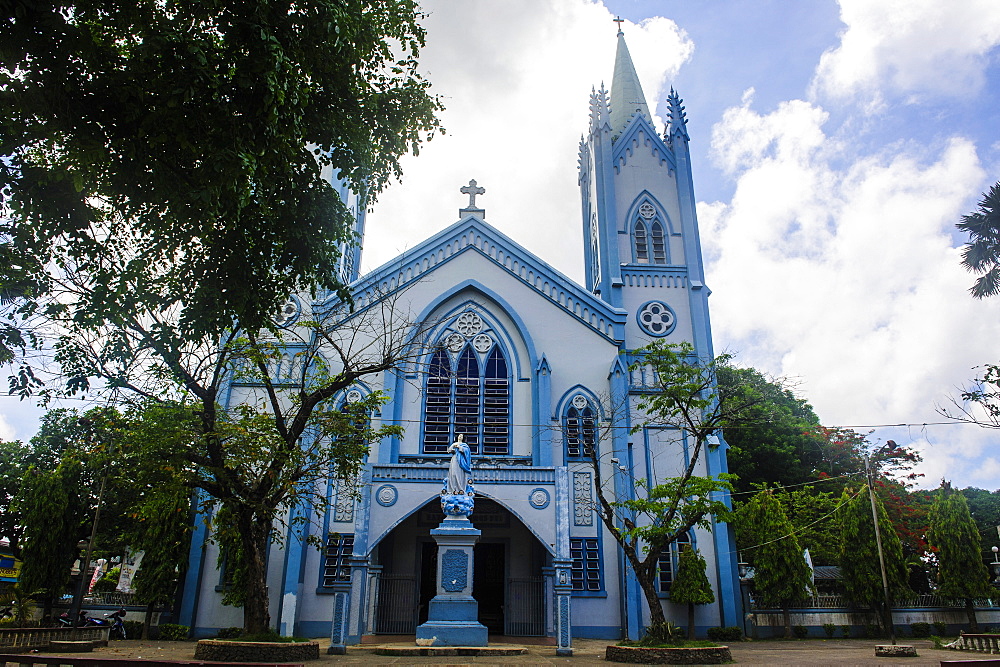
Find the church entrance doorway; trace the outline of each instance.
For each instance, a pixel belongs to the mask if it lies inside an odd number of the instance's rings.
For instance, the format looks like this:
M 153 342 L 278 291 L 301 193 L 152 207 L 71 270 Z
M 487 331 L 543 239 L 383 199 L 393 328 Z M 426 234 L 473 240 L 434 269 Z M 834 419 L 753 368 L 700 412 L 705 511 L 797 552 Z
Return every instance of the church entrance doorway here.
M 487 627 L 490 635 L 525 636 L 546 636 L 546 606 L 542 568 L 552 563 L 549 554 L 520 520 L 495 501 L 481 497 L 476 499 L 476 508 L 470 520 L 483 534 L 474 548 L 473 595 L 478 603 L 479 622 Z M 399 634 L 415 632 L 416 626 L 427 621 L 429 601 L 436 595 L 437 545 L 428 532 L 444 518 L 436 498 L 412 515 L 384 538 L 375 551 L 382 570 L 375 587 L 374 631 L 378 633 Z M 399 623 L 406 617 L 413 620 L 407 623 Z M 410 592 L 402 591 L 408 584 Z

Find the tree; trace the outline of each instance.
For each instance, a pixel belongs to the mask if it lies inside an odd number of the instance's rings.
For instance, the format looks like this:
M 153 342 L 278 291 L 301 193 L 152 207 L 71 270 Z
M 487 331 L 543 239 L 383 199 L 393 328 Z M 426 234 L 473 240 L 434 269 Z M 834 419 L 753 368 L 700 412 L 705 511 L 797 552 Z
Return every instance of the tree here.
M 967 487 L 960 492 L 965 496 L 970 513 L 977 526 L 980 537 L 980 544 L 985 547 L 997 544 L 998 535 L 996 527 L 997 519 L 1000 514 L 1000 491 L 991 492 L 973 487 Z
M 969 233 L 971 239 L 966 245 L 962 254 L 962 264 L 968 271 L 980 274 L 970 292 L 975 298 L 980 299 L 1000 294 L 1000 181 L 992 186 L 989 192 L 983 194 L 978 206 L 978 210 L 964 216 L 956 226 L 959 230 Z
M 25 474 L 14 505 L 24 524 L 22 552 L 23 563 L 18 583 L 26 593 L 42 598 L 44 605 L 43 616 L 50 616 L 53 600 L 64 593 L 69 580 L 71 566 L 77 555 L 77 543 L 84 535 L 82 528 L 83 515 L 78 486 L 81 464 L 67 457 L 54 471 L 43 471 L 31 466 Z
M 729 471 L 739 478 L 733 482 L 737 492 L 749 492 L 761 484 L 799 484 L 815 479 L 814 471 L 821 458 L 821 449 L 814 433 L 820 422 L 810 405 L 777 382 L 770 380 L 757 370 L 724 364 L 718 367 L 718 382 L 723 396 L 736 396 L 738 387 L 751 389 L 760 395 L 760 402 L 748 410 L 741 424 L 728 427 L 724 435 L 728 445 L 727 458 Z
M 840 566 L 847 598 L 856 605 L 871 608 L 885 630 L 891 622 L 891 610 L 886 607 L 885 595 L 868 486 L 853 493 L 847 488 L 842 494 L 839 513 L 841 537 Z M 893 528 L 881 500 L 875 495 L 875 503 L 881 535 L 886 577 L 890 599 L 911 593 L 907 587 L 907 573 L 900 540 Z
M 987 364 L 982 366 L 978 376 L 973 379 L 973 385 L 961 393 L 961 400 L 950 398 L 951 406 L 938 406 L 937 411 L 945 417 L 958 421 L 974 424 L 986 428 L 1000 429 L 1000 365 Z
M 680 604 L 688 604 L 688 639 L 695 640 L 695 605 L 710 604 L 716 600 L 710 583 L 706 575 L 706 562 L 700 554 L 687 545 L 680 553 L 676 578 L 670 589 L 670 601 Z
M 763 489 L 752 500 L 737 511 L 737 532 L 743 543 L 742 552 L 754 569 L 754 588 L 761 602 L 768 607 L 780 607 L 783 613 L 786 638 L 793 638 L 790 614 L 790 605 L 809 597 L 812 586 L 812 574 L 806 562 L 792 524 L 786 516 L 781 504 L 770 489 Z
M 975 523 L 972 518 L 964 495 L 943 480 L 931 511 L 928 541 L 935 549 L 938 563 L 939 581 L 938 593 L 942 596 L 964 600 L 971 632 L 978 633 L 979 629 L 976 617 L 974 599 L 978 597 L 993 597 L 994 591 L 988 583 L 989 573 L 982 559 L 980 536 Z
M 220 335 L 236 322 L 249 331 L 265 328 L 290 292 L 332 290 L 347 298 L 338 263 L 344 245 L 353 242 L 353 213 L 328 180 L 331 174 L 361 196 L 360 206 L 369 205 L 390 179 L 400 174 L 399 159 L 439 128 L 435 115 L 441 107 L 416 67 L 425 34 L 415 0 L 324 0 L 203 3 L 199 1 L 112 3 L 101 0 L 54 3 L 7 2 L 0 11 L 5 31 L 0 53 L 0 207 L 0 288 L 6 308 L 24 313 L 60 307 L 49 296 L 52 276 L 84 269 L 93 288 L 81 296 L 91 323 L 99 324 L 107 313 L 125 312 L 152 293 L 163 310 L 174 308 L 187 336 Z M 7 354 L 29 343 L 9 317 L 0 339 Z M 108 254 L 128 257 L 127 263 L 103 262 Z
M 661 625 L 666 622 L 657 587 L 656 574 L 660 554 L 695 526 L 710 527 L 713 519 L 724 521 L 729 515 L 728 493 L 732 492 L 731 475 L 699 476 L 703 449 L 719 447 L 718 434 L 722 427 L 738 423 L 743 410 L 760 400 L 750 388 L 739 385 L 730 390 L 732 395 L 721 395 L 715 370 L 729 359 L 726 355 L 712 361 L 699 359 L 690 343 L 673 344 L 657 341 L 635 351 L 637 360 L 629 369 L 640 372 L 646 383 L 630 417 L 633 434 L 650 425 L 674 429 L 680 439 L 686 438 L 688 456 L 680 475 L 656 480 L 635 480 L 634 497 L 621 499 L 614 496 L 613 481 L 614 469 L 605 474 L 610 452 L 601 453 L 597 447 L 590 452 L 590 460 L 595 476 L 596 510 L 603 523 L 619 545 L 641 588 L 650 611 L 651 625 Z M 611 411 L 627 410 L 624 397 L 612 397 Z

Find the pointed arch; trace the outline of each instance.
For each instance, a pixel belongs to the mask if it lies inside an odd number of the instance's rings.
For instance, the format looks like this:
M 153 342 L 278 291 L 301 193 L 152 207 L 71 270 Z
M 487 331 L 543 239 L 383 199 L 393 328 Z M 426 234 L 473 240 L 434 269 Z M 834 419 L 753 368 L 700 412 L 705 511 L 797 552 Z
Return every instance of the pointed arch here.
M 649 252 L 647 232 L 645 224 L 642 220 L 637 220 L 634 225 L 633 230 L 633 237 L 634 249 L 633 258 L 636 263 L 649 264 Z

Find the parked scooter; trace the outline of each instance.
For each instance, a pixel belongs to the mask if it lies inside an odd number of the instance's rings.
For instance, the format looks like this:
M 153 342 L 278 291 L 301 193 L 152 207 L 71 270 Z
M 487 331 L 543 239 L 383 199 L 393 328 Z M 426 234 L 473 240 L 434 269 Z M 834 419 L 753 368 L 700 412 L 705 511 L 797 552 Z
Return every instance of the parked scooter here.
M 123 606 L 118 611 L 105 615 L 105 619 L 111 626 L 109 636 L 110 639 L 127 639 L 126 630 L 124 623 L 124 619 L 126 615 L 126 611 Z

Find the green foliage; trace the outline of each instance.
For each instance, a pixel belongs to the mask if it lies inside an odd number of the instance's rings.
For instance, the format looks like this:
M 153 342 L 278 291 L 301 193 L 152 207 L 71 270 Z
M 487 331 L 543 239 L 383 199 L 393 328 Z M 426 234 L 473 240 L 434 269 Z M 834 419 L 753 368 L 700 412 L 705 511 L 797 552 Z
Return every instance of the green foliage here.
M 124 620 L 123 622 L 127 637 L 133 639 L 140 638 L 142 635 L 143 625 L 144 625 L 142 621 L 130 620 Z
M 646 629 L 645 635 L 639 640 L 638 644 L 644 646 L 669 645 L 677 645 L 684 642 L 684 634 L 682 629 L 669 621 L 662 621 L 664 622 L 651 623 Z
M 977 488 L 969 487 L 962 490 L 962 494 L 965 496 L 971 516 L 975 522 L 980 536 L 980 544 L 985 547 L 993 545 L 997 539 L 996 520 L 1000 515 L 1000 490 L 992 492 Z
M 94 584 L 93 591 L 98 593 L 109 592 L 116 590 L 121 572 L 120 567 L 115 567 L 110 569 Z
M 743 554 L 754 567 L 754 588 L 762 604 L 768 607 L 787 608 L 790 604 L 806 599 L 810 594 L 812 576 L 791 523 L 788 519 L 780 502 L 770 490 L 762 490 L 755 495 L 751 501 L 738 510 L 736 523 L 737 534 L 743 545 L 755 545 L 750 548 L 744 547 Z
M 934 621 L 932 624 L 935 634 L 942 637 L 947 635 L 947 623 L 943 621 Z
M 979 630 L 972 598 L 991 597 L 995 591 L 989 583 L 989 573 L 982 559 L 979 532 L 970 514 L 964 495 L 943 481 L 931 510 L 930 527 L 927 537 L 929 543 L 935 547 L 938 564 L 938 575 L 939 581 L 938 594 L 945 597 L 965 599 L 970 628 L 974 633 Z
M 91 319 L 128 317 L 136 302 L 156 292 L 163 308 L 178 307 L 188 332 L 219 334 L 237 321 L 253 330 L 265 326 L 288 293 L 313 287 L 340 290 L 337 268 L 340 244 L 351 240 L 351 213 L 323 177 L 325 169 L 368 196 L 367 206 L 400 170 L 399 159 L 439 127 L 434 114 L 441 108 L 416 68 L 425 33 L 418 8 L 412 0 L 313 0 L 293 4 L 262 1 L 213 5 L 193 1 L 116 4 L 80 0 L 50 5 L 23 4 L 7 27 L 0 62 L 0 131 L 5 139 L 0 181 L 9 217 L 0 228 L 0 238 L 7 238 L 3 285 L 26 285 L 17 294 L 37 294 L 58 271 L 46 276 L 41 267 L 82 270 L 95 289 L 78 304 Z M 116 253 L 129 258 L 120 265 L 105 260 Z M 129 291 L 134 279 L 143 285 L 141 292 Z
M 710 583 L 706 575 L 706 563 L 703 557 L 689 546 L 685 546 L 680 555 L 676 577 L 670 588 L 670 600 L 675 603 L 696 605 L 709 604 L 716 600 Z
M 851 625 L 842 625 L 840 627 L 842 634 L 843 638 L 851 638 Z
M 740 390 L 759 394 L 761 402 L 747 408 L 744 423 L 727 427 L 724 434 L 728 446 L 727 457 L 729 471 L 738 477 L 734 484 L 738 492 L 750 492 L 756 484 L 798 484 L 814 479 L 814 470 L 821 460 L 821 451 L 813 429 L 819 426 L 819 419 L 809 404 L 779 383 L 770 380 L 754 368 L 741 368 L 726 364 L 718 366 L 719 391 L 724 400 L 733 401 L 739 400 Z
M 66 459 L 53 471 L 43 471 L 30 466 L 23 478 L 14 507 L 24 524 L 22 555 L 23 563 L 18 584 L 31 594 L 40 596 L 48 602 L 63 593 L 69 581 L 70 567 L 76 556 L 77 541 L 83 536 L 81 528 L 82 515 L 78 483 L 82 465 L 74 459 Z
M 163 623 L 158 626 L 159 636 L 159 640 L 174 641 L 181 641 L 186 640 L 190 631 L 189 627 L 184 625 L 168 623 Z
M 823 623 L 822 627 L 827 638 L 833 638 L 837 628 L 836 624 L 832 623 Z
M 911 633 L 914 638 L 926 638 L 930 636 L 931 632 L 931 625 L 927 622 L 915 622 L 910 624 Z
M 227 628 L 221 628 L 217 634 L 217 638 L 222 639 L 235 639 L 241 637 L 243 633 L 243 627 L 229 627 Z
M 880 628 L 878 624 L 865 624 L 864 627 L 863 634 L 865 638 L 870 639 L 877 638 L 881 636 Z
M 803 639 L 808 636 L 808 629 L 806 626 L 798 625 L 793 626 L 793 631 L 796 638 Z
M 841 498 L 840 519 L 841 544 L 840 565 L 847 598 L 856 604 L 876 609 L 884 608 L 884 593 L 870 499 L 868 488 L 864 487 L 853 495 L 846 488 Z M 907 578 L 901 543 L 889 520 L 883 504 L 875 495 L 875 502 L 881 535 L 890 595 L 893 599 L 910 593 L 906 584 Z
M 737 626 L 726 626 L 724 627 L 712 627 L 708 628 L 707 633 L 708 639 L 716 642 L 729 641 L 727 642 L 741 641 L 743 637 L 743 631 L 741 627 Z
M 981 274 L 970 291 L 974 297 L 980 299 L 1000 294 L 1000 182 L 992 186 L 988 193 L 984 193 L 976 211 L 964 216 L 956 226 L 959 230 L 969 233 L 970 240 L 962 251 L 962 266 L 971 272 Z

